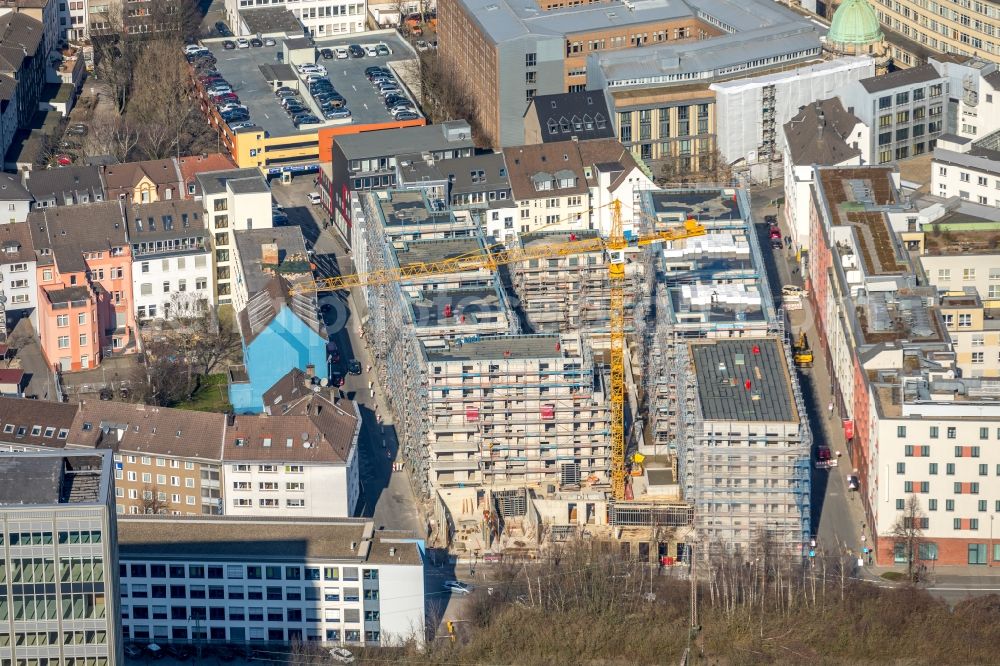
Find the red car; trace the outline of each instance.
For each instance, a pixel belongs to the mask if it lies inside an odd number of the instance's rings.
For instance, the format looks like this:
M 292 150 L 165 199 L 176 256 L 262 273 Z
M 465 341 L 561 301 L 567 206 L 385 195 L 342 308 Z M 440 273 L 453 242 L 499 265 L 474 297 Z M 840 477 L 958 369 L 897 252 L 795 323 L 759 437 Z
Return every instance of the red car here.
M 64 154 L 60 154 L 55 157 L 56 163 L 61 166 L 68 166 L 72 164 L 72 158 L 68 155 Z
M 782 239 L 782 234 L 780 228 L 776 225 L 772 224 L 769 228 L 769 239 Z

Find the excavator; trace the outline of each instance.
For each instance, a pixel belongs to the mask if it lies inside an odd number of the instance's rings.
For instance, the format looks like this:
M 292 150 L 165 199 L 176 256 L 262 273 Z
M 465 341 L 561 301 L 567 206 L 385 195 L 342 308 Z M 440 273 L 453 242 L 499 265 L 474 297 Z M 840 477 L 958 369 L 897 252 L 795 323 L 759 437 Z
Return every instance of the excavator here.
M 368 273 L 322 278 L 310 283 L 300 283 L 291 289 L 296 293 L 325 292 L 400 281 L 409 278 L 445 274 L 485 268 L 494 270 L 499 266 L 536 259 L 542 259 L 603 250 L 608 257 L 610 292 L 611 389 L 610 393 L 611 419 L 611 495 L 617 502 L 626 499 L 625 421 L 624 414 L 625 393 L 624 360 L 625 332 L 625 252 L 627 248 L 654 244 L 705 235 L 708 231 L 694 219 L 689 219 L 676 227 L 637 238 L 626 239 L 624 235 L 620 201 L 616 200 L 610 204 L 613 212 L 611 229 L 607 238 L 574 239 L 569 241 L 525 248 L 490 247 L 485 253 L 471 253 L 436 262 L 414 264 L 396 268 L 377 270 Z
M 813 354 L 808 342 L 806 334 L 803 330 L 799 335 L 793 346 L 793 359 L 796 367 L 802 369 L 807 368 L 811 368 L 813 364 Z

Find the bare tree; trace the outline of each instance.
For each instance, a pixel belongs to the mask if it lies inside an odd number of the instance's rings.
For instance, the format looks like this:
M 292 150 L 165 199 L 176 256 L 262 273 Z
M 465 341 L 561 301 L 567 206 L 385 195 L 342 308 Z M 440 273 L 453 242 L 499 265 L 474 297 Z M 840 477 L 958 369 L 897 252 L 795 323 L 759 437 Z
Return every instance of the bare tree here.
M 110 155 L 120 162 L 126 162 L 140 139 L 140 132 L 129 119 L 113 111 L 104 111 L 95 114 L 90 125 L 90 130 L 85 143 L 85 151 L 89 156 L 104 155 Z
M 157 485 L 146 484 L 143 489 L 141 496 L 141 505 L 142 513 L 147 514 L 165 514 L 169 512 L 170 504 L 166 498 L 166 494 L 159 490 Z
M 182 53 L 182 43 L 178 38 L 153 40 L 145 46 L 135 65 L 133 74 L 137 80 L 156 81 L 155 85 L 140 86 L 134 92 L 128 105 L 128 116 L 136 126 L 141 128 L 140 146 L 147 159 L 161 159 L 175 153 L 188 152 L 189 125 L 194 121 L 205 124 L 197 110 L 190 94 L 190 82 L 187 65 Z
M 477 141 L 482 141 L 483 137 L 482 126 L 476 111 L 477 107 L 474 100 L 454 70 L 438 55 L 436 50 L 430 50 L 419 53 L 420 67 L 421 105 L 425 112 L 434 123 L 446 120 L 461 118 L 468 122 Z
M 139 44 L 136 38 L 128 33 L 126 27 L 123 2 L 109 2 L 104 7 L 104 11 L 91 18 L 93 26 L 91 34 L 94 51 L 95 77 L 109 87 L 117 111 L 122 114 L 126 108 L 133 81 L 132 70 L 139 53 Z
M 239 355 L 241 348 L 241 339 L 234 322 L 222 318 L 196 293 L 183 292 L 172 296 L 168 308 L 170 319 L 166 322 L 160 336 L 162 346 L 183 357 L 196 374 L 209 375 L 225 362 Z
M 923 535 L 923 526 L 927 519 L 921 508 L 919 500 L 916 494 L 911 494 L 906 502 L 902 513 L 898 518 L 892 529 L 891 533 L 896 549 L 901 546 L 907 563 L 907 579 L 912 582 L 917 582 L 921 579 L 923 568 L 919 563 L 921 546 L 925 543 Z

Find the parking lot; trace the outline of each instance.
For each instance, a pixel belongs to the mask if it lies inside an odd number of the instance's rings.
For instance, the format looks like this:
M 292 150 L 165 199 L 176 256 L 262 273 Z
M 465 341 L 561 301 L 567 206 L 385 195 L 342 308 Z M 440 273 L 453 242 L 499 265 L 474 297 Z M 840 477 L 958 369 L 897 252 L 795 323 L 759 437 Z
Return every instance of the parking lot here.
M 338 92 L 346 98 L 346 107 L 353 113 L 349 121 L 331 120 L 322 124 L 369 124 L 391 122 L 393 118 L 366 77 L 364 70 L 368 67 L 412 60 L 417 57 L 411 47 L 395 33 L 386 32 L 370 36 L 363 40 L 348 38 L 316 40 L 316 61 L 327 68 L 328 78 Z M 272 136 L 283 136 L 315 132 L 317 125 L 297 129 L 274 93 L 274 89 L 261 72 L 261 65 L 281 65 L 282 41 L 277 39 L 277 45 L 226 50 L 219 38 L 204 42 L 217 60 L 216 68 L 249 111 L 250 121 Z M 325 59 L 319 54 L 324 47 L 333 50 L 353 44 L 364 46 L 368 44 L 383 43 L 389 47 L 391 55 L 341 59 Z M 304 100 L 309 94 L 304 82 L 300 81 L 299 89 Z M 306 107 L 315 107 L 315 101 L 307 99 Z M 413 98 L 409 91 L 405 91 L 407 97 Z

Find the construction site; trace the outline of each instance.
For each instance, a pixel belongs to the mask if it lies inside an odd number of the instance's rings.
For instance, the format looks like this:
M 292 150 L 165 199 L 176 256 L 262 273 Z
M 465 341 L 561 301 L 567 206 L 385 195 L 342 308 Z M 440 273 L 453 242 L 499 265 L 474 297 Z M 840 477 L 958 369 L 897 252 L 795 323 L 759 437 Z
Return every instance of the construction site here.
M 521 236 L 505 250 L 488 249 L 476 210 L 462 217 L 438 211 L 417 191 L 362 194 L 353 239 L 359 275 L 327 280 L 329 289 L 361 287 L 366 309 L 362 325 L 414 487 L 433 513 L 431 544 L 474 556 L 537 557 L 554 543 L 581 536 L 616 539 L 635 557 L 661 562 L 682 557 L 686 543 L 726 543 L 737 549 L 763 528 L 790 545 L 808 542 L 810 438 L 780 310 L 772 304 L 745 191 L 725 187 L 699 190 L 648 190 L 628 203 L 638 231 L 628 240 L 602 239 L 593 231 L 539 231 Z

